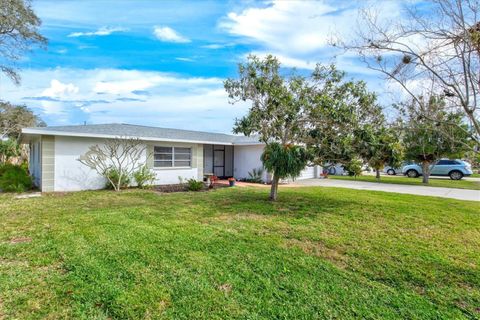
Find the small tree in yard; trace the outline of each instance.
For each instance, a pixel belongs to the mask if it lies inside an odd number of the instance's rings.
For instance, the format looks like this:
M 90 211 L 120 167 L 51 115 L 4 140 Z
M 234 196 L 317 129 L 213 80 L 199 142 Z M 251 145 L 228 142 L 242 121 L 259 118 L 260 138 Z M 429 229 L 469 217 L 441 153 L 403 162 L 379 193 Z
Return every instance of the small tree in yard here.
M 376 179 L 380 180 L 380 172 L 386 164 L 395 167 L 400 165 L 403 158 L 403 147 L 399 140 L 399 135 L 393 128 L 389 128 L 385 125 L 380 125 L 378 126 L 366 125 L 356 133 L 355 145 L 359 155 L 376 171 Z
M 294 75 L 287 78 L 280 74 L 280 64 L 277 58 L 270 55 L 263 59 L 253 56 L 249 56 L 247 62 L 239 65 L 239 79 L 229 79 L 225 81 L 224 86 L 232 103 L 243 101 L 251 101 L 252 105 L 247 115 L 235 121 L 234 133 L 242 133 L 247 136 L 258 135 L 260 141 L 266 144 L 265 150 L 262 159 L 266 168 L 273 174 L 270 197 L 271 200 L 276 200 L 279 180 L 286 177 L 295 178 L 306 165 L 308 160 L 306 147 L 300 145 L 292 146 L 301 142 L 304 134 L 305 116 L 305 107 L 309 104 L 310 94 L 310 89 L 303 77 Z
M 423 183 L 428 184 L 432 164 L 443 157 L 460 158 L 470 149 L 468 147 L 471 136 L 468 131 L 468 125 L 463 122 L 462 114 L 454 114 L 445 110 L 445 105 L 443 101 L 437 97 L 433 96 L 426 101 L 422 103 L 423 108 L 422 113 L 430 114 L 428 119 L 417 114 L 417 106 L 415 101 L 408 105 L 402 105 L 401 110 L 404 118 L 400 120 L 401 126 L 403 133 L 403 140 L 405 148 L 405 159 L 414 160 L 421 163 L 423 175 Z M 436 122 L 431 119 L 437 119 Z
M 104 177 L 108 182 L 108 186 L 110 186 L 116 191 L 120 191 L 120 189 L 128 186 L 134 172 L 137 172 L 145 163 L 140 159 L 145 156 L 146 146 L 139 140 L 135 138 L 116 138 L 105 140 L 104 144 L 90 146 L 88 151 L 78 159 L 81 163 L 96 171 L 100 175 Z

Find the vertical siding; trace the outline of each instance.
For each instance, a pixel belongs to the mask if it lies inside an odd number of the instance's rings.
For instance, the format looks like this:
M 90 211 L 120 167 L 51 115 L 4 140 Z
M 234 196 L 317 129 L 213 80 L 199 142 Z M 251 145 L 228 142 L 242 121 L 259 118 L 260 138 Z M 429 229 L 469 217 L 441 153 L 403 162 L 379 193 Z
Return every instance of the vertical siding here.
M 41 192 L 50 192 L 54 191 L 55 173 L 55 136 L 42 136 L 41 141 Z
M 192 150 L 192 153 L 196 154 L 192 160 L 192 167 L 194 166 L 193 162 L 195 162 L 195 167 L 197 168 L 198 174 L 198 180 L 202 181 L 204 173 L 203 172 L 203 146 L 202 144 L 198 144 L 194 150 Z
M 146 146 L 146 165 L 149 169 L 153 169 L 154 165 L 153 153 L 154 151 L 154 145 L 148 144 Z

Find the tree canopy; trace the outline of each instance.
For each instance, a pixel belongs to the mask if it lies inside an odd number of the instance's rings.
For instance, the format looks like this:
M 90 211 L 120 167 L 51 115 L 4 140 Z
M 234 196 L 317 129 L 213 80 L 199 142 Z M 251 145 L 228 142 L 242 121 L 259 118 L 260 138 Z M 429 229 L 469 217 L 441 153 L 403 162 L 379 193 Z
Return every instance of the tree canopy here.
M 20 81 L 20 76 L 18 73 L 18 62 L 24 53 L 30 50 L 36 45 L 42 46 L 46 45 L 47 41 L 38 31 L 41 21 L 32 10 L 30 0 L 2 0 L 0 7 L 0 71 L 7 75 L 17 85 Z
M 267 170 L 273 173 L 271 195 L 272 200 L 276 199 L 279 179 L 298 177 L 309 161 L 319 164 L 326 162 L 350 162 L 356 157 L 354 142 L 356 130 L 368 123 L 373 125 L 381 119 L 382 110 L 376 103 L 376 96 L 368 91 L 364 82 L 345 79 L 345 74 L 332 65 L 328 66 L 317 65 L 314 71 L 307 77 L 292 72 L 283 76 L 281 66 L 277 58 L 270 55 L 262 59 L 250 55 L 246 62 L 239 65 L 239 78 L 225 80 L 225 87 L 231 102 L 248 101 L 252 103 L 247 115 L 235 121 L 234 133 L 242 133 L 248 136 L 255 135 L 266 145 L 262 160 Z
M 26 106 L 16 105 L 12 105 L 11 103 L 5 102 L 0 101 L 0 137 L 7 137 L 15 140 L 19 138 L 22 128 L 27 127 L 41 127 L 46 126 L 45 122 L 44 122 L 28 108 Z
M 433 95 L 442 96 L 449 111 L 453 114 L 461 113 L 473 128 L 471 138 L 480 143 L 479 101 L 480 97 L 480 26 L 478 20 L 480 12 L 480 3 L 476 0 L 436 0 L 427 2 L 404 2 L 403 18 L 384 22 L 385 17 L 381 16 L 374 7 L 361 11 L 359 23 L 360 27 L 351 41 L 337 41 L 335 44 L 358 53 L 367 66 L 384 74 L 386 78 L 399 86 L 411 99 L 415 100 L 415 113 L 436 124 L 438 119 L 430 118 L 429 113 L 422 113 L 421 104 L 426 101 L 420 97 Z
M 249 56 L 246 63 L 239 64 L 238 71 L 239 75 L 238 79 L 227 79 L 224 84 L 231 103 L 242 101 L 251 101 L 251 106 L 247 115 L 235 121 L 234 133 L 242 133 L 247 136 L 258 135 L 259 141 L 264 142 L 267 146 L 263 155 L 264 164 L 273 175 L 270 199 L 276 200 L 279 180 L 288 176 L 294 179 L 307 164 L 307 158 L 302 156 L 308 153 L 304 146 L 286 147 L 301 141 L 304 134 L 305 116 L 305 110 L 310 101 L 310 89 L 305 78 L 297 75 L 287 77 L 280 75 L 280 64 L 277 58 L 270 55 L 263 59 L 253 56 Z M 293 155 L 302 155 L 297 160 Z
M 419 107 L 415 101 L 405 105 L 401 108 L 403 118 L 399 120 L 403 136 L 403 141 L 405 148 L 405 157 L 410 160 L 414 160 L 422 164 L 423 178 L 423 183 L 428 183 L 428 179 L 430 174 L 430 165 L 436 161 L 443 157 L 458 158 L 462 158 L 465 153 L 470 150 L 471 136 L 468 125 L 464 122 L 462 113 L 455 114 L 446 110 L 445 103 L 441 97 L 432 96 L 427 98 L 422 98 L 422 108 L 426 108 L 421 113 L 428 113 L 429 117 L 418 116 L 416 111 Z

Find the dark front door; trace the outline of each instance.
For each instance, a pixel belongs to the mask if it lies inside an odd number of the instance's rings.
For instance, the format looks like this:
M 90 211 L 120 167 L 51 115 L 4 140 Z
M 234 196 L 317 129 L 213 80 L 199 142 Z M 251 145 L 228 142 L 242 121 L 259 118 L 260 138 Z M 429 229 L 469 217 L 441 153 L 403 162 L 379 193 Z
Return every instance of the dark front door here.
M 223 146 L 214 146 L 213 153 L 213 165 L 214 175 L 221 178 L 225 177 L 225 147 Z

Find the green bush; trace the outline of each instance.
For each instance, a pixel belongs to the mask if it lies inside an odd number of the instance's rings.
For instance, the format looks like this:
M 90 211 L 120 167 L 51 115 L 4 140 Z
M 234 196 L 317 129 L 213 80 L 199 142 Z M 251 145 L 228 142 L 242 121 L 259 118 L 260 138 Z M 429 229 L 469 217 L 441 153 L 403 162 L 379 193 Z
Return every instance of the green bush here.
M 362 173 L 362 162 L 358 159 L 353 159 L 348 163 L 344 165 L 345 170 L 347 171 L 349 176 L 360 176 Z
M 204 185 L 205 184 L 201 181 L 198 181 L 192 178 L 187 180 L 187 187 L 189 191 L 199 191 L 203 189 Z
M 5 164 L 0 169 L 0 189 L 5 192 L 23 192 L 32 188 L 32 180 L 24 166 L 19 165 Z
M 138 187 L 144 189 L 142 188 L 147 188 L 151 186 L 156 176 L 155 173 L 146 166 L 142 166 L 140 169 L 133 173 L 133 176 L 136 182 Z
M 248 172 L 249 178 L 245 179 L 248 182 L 257 183 L 261 183 L 263 182 L 262 177 L 264 172 L 263 168 L 254 169 L 252 171 Z
M 123 174 L 120 179 L 120 172 L 118 169 L 114 168 L 110 168 L 105 172 L 104 176 L 107 178 L 106 186 L 104 186 L 108 189 L 115 189 L 115 187 L 112 183 L 112 182 L 116 185 L 120 185 L 121 190 L 122 189 L 126 188 L 130 185 L 131 179 L 131 178 L 128 174 L 124 173 Z

